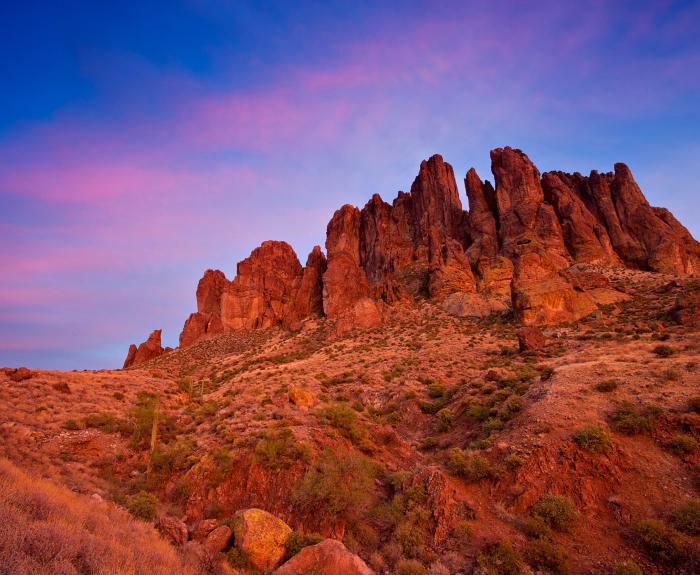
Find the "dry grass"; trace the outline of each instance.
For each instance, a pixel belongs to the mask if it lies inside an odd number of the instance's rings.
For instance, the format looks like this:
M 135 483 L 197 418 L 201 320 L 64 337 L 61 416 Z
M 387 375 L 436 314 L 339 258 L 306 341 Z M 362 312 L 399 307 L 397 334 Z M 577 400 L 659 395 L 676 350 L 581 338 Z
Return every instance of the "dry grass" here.
M 0 491 L 0 575 L 33 575 L 44 573 L 59 575 L 87 574 L 104 575 L 136 575 L 146 573 L 156 575 L 187 575 L 201 572 L 185 565 L 174 549 L 164 541 L 146 524 L 135 520 L 114 505 L 91 500 L 47 481 L 30 478 L 6 460 L 0 460 L 0 484 L 4 487 Z

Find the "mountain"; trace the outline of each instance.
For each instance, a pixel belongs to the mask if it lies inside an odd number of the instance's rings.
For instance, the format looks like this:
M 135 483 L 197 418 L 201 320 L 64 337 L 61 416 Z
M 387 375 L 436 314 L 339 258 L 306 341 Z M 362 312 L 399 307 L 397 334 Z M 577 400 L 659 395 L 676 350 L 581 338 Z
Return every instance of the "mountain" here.
M 603 275 L 589 269 L 593 265 L 684 275 L 700 272 L 700 245 L 667 209 L 651 207 L 625 164 L 617 163 L 612 173 L 591 172 L 589 176 L 559 172 L 540 173 L 523 151 L 508 147 L 491 150 L 491 163 L 495 186 L 470 169 L 464 179 L 470 211 L 463 210 L 453 170 L 438 154 L 423 162 L 408 194 L 401 191 L 390 205 L 375 194 L 361 210 L 348 204 L 337 210 L 326 228 L 326 256 L 315 246 L 303 267 L 290 245 L 280 241 L 266 241 L 238 264 L 236 276 L 230 282 L 220 270 L 207 270 L 197 286 L 197 311 L 189 316 L 180 335 L 181 348 L 223 332 L 275 327 L 298 329 L 306 319 L 324 317 L 334 322 L 337 333 L 380 325 L 394 306 L 413 306 L 427 298 L 459 317 L 481 317 L 512 312 L 517 322 L 527 325 L 548 325 L 577 320 L 595 311 L 599 305 L 608 305 L 625 298 L 624 294 L 611 288 Z M 151 335 L 148 346 L 130 350 L 125 367 L 149 359 L 164 351 Z
M 303 266 L 288 243 L 267 240 L 240 263 L 232 281 L 221 271 L 207 270 L 196 289 L 197 311 L 186 320 L 177 349 L 162 348 L 160 329 L 130 349 L 124 369 L 69 372 L 0 368 L 0 574 L 140 572 L 222 575 L 531 575 L 535 574 L 688 575 L 700 572 L 700 289 L 697 243 L 666 210 L 649 207 L 626 166 L 617 163 L 613 174 L 540 173 L 522 152 L 506 148 L 492 151 L 494 186 L 469 169 L 464 179 L 470 210 L 463 210 L 452 168 L 437 155 L 423 163 L 410 190 L 388 204 L 375 194 L 362 209 L 343 205 L 328 224 L 325 253 L 316 246 Z

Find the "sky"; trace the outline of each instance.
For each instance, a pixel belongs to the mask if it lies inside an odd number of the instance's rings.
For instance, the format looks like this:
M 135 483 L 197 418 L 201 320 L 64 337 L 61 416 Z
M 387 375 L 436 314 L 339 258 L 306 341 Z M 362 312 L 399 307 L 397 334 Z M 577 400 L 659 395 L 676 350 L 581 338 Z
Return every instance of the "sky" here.
M 489 149 L 509 145 L 523 149 L 541 170 L 610 171 L 615 161 L 627 162 L 651 204 L 668 207 L 698 238 L 700 223 L 700 2 L 638 0 L 397 2 L 356 0 L 352 2 L 146 1 L 0 2 L 0 82 L 0 365 L 57 369 L 120 368 L 129 344 L 143 341 L 152 329 L 162 328 L 164 344 L 175 347 L 184 319 L 196 308 L 195 287 L 205 268 L 219 268 L 231 279 L 237 263 L 265 239 L 288 240 L 303 263 L 314 244 L 323 245 L 327 221 L 341 204 L 363 205 L 376 192 L 388 201 L 410 186 L 422 160 L 438 152 L 454 166 L 459 182 L 470 166 L 489 179 Z

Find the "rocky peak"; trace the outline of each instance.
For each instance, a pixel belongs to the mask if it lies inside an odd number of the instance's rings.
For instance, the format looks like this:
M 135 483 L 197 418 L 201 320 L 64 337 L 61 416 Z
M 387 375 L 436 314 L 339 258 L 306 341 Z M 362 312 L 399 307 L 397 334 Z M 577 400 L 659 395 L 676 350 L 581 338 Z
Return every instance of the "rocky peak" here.
M 412 206 L 416 233 L 419 240 L 427 238 L 431 233 L 436 231 L 444 237 L 452 237 L 462 242 L 464 229 L 464 215 L 452 166 L 444 161 L 442 157 L 436 154 L 428 160 L 421 163 L 419 172 L 411 187 Z
M 161 341 L 161 330 L 155 330 L 149 335 L 148 339 L 137 347 L 132 343 L 129 350 L 123 366 L 124 369 L 135 366 L 149 360 L 161 355 L 166 351 L 162 348 Z
M 597 301 L 612 302 L 622 295 L 608 287 L 587 288 L 570 273 L 571 264 L 596 264 L 676 274 L 700 274 L 700 245 L 667 209 L 651 207 L 625 164 L 617 163 L 612 173 L 591 172 L 589 176 L 559 172 L 541 173 L 524 152 L 507 146 L 490 151 L 495 187 L 470 168 L 464 180 L 470 211 L 463 211 L 452 167 L 437 154 L 422 162 L 409 194 L 401 191 L 390 205 L 375 193 L 362 209 L 346 204 L 334 213 L 326 229 L 327 259 L 316 245 L 303 268 L 289 243 L 267 240 L 238 265 L 236 277 L 229 282 L 221 271 L 207 269 L 197 288 L 197 311 L 189 316 L 179 340 L 183 347 L 222 331 L 277 327 L 298 328 L 306 318 L 324 315 L 336 322 L 338 331 L 379 324 L 386 305 L 413 305 L 425 298 L 465 316 L 512 308 L 521 324 L 542 324 L 576 320 L 596 309 Z M 130 348 L 126 366 L 163 351 L 155 331 L 146 343 Z

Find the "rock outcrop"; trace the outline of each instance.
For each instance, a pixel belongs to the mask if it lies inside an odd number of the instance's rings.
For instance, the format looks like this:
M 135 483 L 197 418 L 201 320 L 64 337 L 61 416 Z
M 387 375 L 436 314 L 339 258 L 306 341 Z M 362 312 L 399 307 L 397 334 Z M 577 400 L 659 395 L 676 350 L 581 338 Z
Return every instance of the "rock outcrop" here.
M 286 523 L 268 512 L 258 509 L 248 509 L 237 513 L 233 519 L 233 529 L 235 546 L 240 549 L 255 567 L 265 573 L 270 571 L 278 565 L 284 556 L 286 542 L 292 530 Z
M 352 553 L 339 541 L 331 539 L 327 539 L 317 544 L 306 547 L 276 570 L 274 575 L 302 575 L 308 573 L 313 573 L 319 575 L 374 575 L 374 571 L 368 567 L 360 557 Z
M 123 366 L 124 369 L 135 366 L 149 360 L 162 355 L 165 351 L 161 344 L 161 330 L 154 330 L 150 335 L 146 341 L 142 343 L 137 347 L 133 344 L 129 347 L 128 353 Z
M 470 210 L 464 212 L 452 168 L 438 154 L 423 162 L 409 192 L 400 192 L 390 205 L 375 193 L 361 210 L 347 204 L 335 212 L 327 227 L 326 254 L 315 246 L 303 268 L 291 247 L 284 242 L 266 241 L 238 264 L 236 277 L 230 282 L 221 271 L 207 270 L 197 287 L 197 311 L 187 319 L 179 339 L 182 348 L 223 331 L 275 328 L 300 328 L 306 319 L 326 315 L 340 332 L 380 325 L 388 306 L 412 306 L 428 298 L 455 315 L 477 317 L 512 310 L 518 322 L 529 325 L 574 321 L 596 310 L 598 305 L 617 302 L 625 296 L 609 286 L 589 286 L 570 273 L 573 265 L 597 265 L 632 268 L 678 275 L 700 274 L 700 245 L 667 209 L 650 207 L 626 165 L 617 163 L 612 173 L 591 172 L 589 176 L 559 172 L 540 173 L 524 152 L 506 146 L 490 152 L 494 184 L 481 179 L 474 169 L 467 171 L 464 183 Z M 128 366 L 143 360 L 144 353 L 134 345 L 127 359 Z

